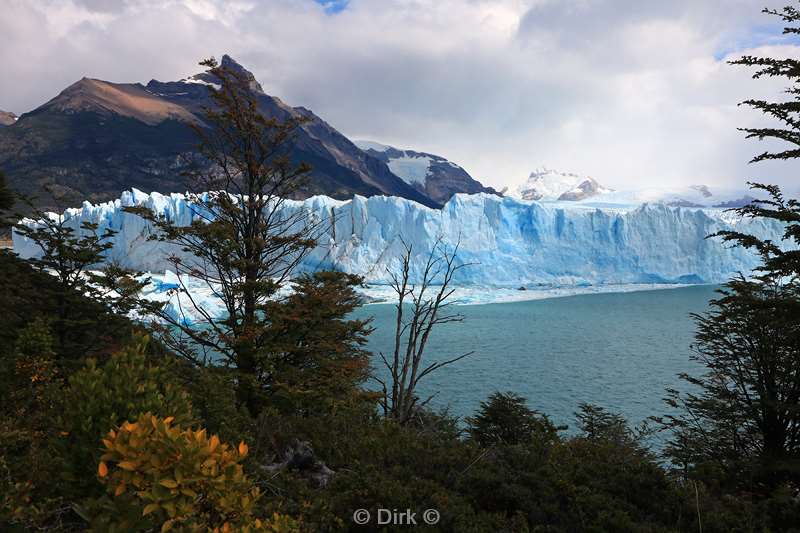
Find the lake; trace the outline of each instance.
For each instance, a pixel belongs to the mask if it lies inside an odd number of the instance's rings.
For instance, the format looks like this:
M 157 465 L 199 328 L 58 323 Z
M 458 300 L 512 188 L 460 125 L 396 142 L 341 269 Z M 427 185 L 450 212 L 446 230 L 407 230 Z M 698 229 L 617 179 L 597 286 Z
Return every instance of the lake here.
M 427 351 L 428 360 L 445 359 L 474 349 L 473 355 L 427 376 L 420 386 L 421 397 L 438 392 L 431 405 L 436 408 L 449 407 L 453 414 L 463 416 L 472 414 L 489 394 L 496 391 L 513 391 L 527 398 L 531 407 L 549 415 L 556 422 L 574 426 L 574 412 L 580 402 L 591 402 L 623 414 L 633 423 L 668 411 L 662 399 L 666 387 L 685 388 L 676 375 L 682 371 L 699 371 L 699 364 L 689 361 L 695 326 L 689 313 L 707 311 L 709 300 L 714 297 L 715 286 L 692 286 L 677 289 L 583 295 L 522 302 L 459 306 L 454 309 L 466 316 L 463 323 L 443 325 L 433 332 Z M 388 303 L 364 306 L 356 315 L 374 317 L 375 332 L 370 336 L 369 349 L 390 354 L 393 341 L 394 307 Z M 385 370 L 376 354 L 373 363 L 378 370 Z

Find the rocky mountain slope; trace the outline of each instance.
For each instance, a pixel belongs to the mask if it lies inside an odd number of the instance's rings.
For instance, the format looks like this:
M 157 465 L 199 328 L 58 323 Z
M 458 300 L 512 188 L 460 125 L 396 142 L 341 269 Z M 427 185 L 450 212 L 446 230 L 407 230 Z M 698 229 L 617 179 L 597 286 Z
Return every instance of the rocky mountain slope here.
M 17 117 L 14 113 L 0 110 L 0 126 L 7 126 L 11 125 L 15 123 L 17 119 Z
M 438 155 L 410 150 L 401 150 L 394 147 L 370 141 L 355 141 L 356 145 L 370 155 L 386 163 L 393 173 L 433 200 L 444 204 L 456 193 L 481 193 L 500 194 L 492 188 L 485 187 L 471 176 L 460 166 Z
M 218 81 L 207 71 L 186 79 L 172 82 L 150 81 L 147 85 L 113 83 L 84 77 L 39 108 L 23 115 L 9 126 L 0 128 L 0 168 L 8 175 L 11 186 L 21 193 L 39 196 L 38 203 L 44 207 L 58 207 L 43 190 L 48 187 L 64 198 L 67 205 L 77 205 L 86 200 L 96 202 L 116 198 L 124 190 L 134 187 L 148 191 L 169 192 L 184 191 L 192 187 L 181 174 L 186 168 L 186 156 L 194 150 L 197 139 L 188 124 L 202 122 L 202 107 L 209 104 L 209 87 Z M 400 196 L 435 208 L 442 204 L 393 174 L 385 162 L 359 149 L 347 138 L 308 109 L 291 106 L 265 93 L 252 74 L 228 56 L 223 56 L 221 63 L 248 76 L 261 112 L 270 117 L 304 116 L 309 119 L 297 134 L 289 152 L 293 162 L 308 162 L 314 168 L 308 185 L 296 195 L 300 198 L 322 193 L 341 200 L 357 194 L 366 196 L 381 195 Z

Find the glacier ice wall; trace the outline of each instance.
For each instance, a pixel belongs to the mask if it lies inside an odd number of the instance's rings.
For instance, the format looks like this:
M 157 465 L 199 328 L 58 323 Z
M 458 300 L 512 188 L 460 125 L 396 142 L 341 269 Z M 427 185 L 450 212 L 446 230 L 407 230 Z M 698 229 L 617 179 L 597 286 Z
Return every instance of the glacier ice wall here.
M 759 261 L 747 250 L 725 246 L 716 239 L 705 239 L 708 234 L 732 227 L 765 238 L 779 239 L 783 228 L 774 221 L 742 219 L 719 209 L 684 208 L 653 204 L 627 208 L 602 208 L 563 202 L 537 203 L 480 194 L 454 196 L 440 211 L 400 198 L 379 196 L 340 201 L 324 197 L 286 203 L 286 210 L 307 209 L 329 225 L 316 250 L 302 263 L 301 269 L 330 268 L 364 275 L 370 283 L 387 282 L 386 268 L 396 268 L 401 250 L 400 236 L 415 247 L 412 275 L 418 275 L 423 262 L 439 236 L 450 245 L 460 240 L 459 259 L 474 265 L 460 271 L 457 283 L 493 286 L 618 284 L 635 283 L 718 283 L 739 272 L 748 273 Z M 98 222 L 100 231 L 107 227 L 118 231 L 107 259 L 138 270 L 161 272 L 169 267 L 166 257 L 179 251 L 173 246 L 147 240 L 154 228 L 137 216 L 123 211 L 124 206 L 146 206 L 182 225 L 190 223 L 194 216 L 192 207 L 182 194 L 148 194 L 135 190 L 125 193 L 116 201 L 99 204 L 84 203 L 82 207 L 65 211 L 65 216 L 76 229 L 84 221 Z M 25 258 L 39 253 L 35 244 L 14 233 L 14 250 Z

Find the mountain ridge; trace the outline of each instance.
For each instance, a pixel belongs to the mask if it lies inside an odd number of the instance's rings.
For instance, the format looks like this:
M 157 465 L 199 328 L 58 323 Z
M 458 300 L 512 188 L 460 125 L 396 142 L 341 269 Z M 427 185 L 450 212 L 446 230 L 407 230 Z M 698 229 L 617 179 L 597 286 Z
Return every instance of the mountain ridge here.
M 494 188 L 484 186 L 460 166 L 441 156 L 429 153 L 406 149 L 401 149 L 373 141 L 354 140 L 355 145 L 374 157 L 385 162 L 393 173 L 414 187 L 434 200 L 443 204 L 447 202 L 454 194 L 461 193 L 475 194 L 480 193 L 486 193 L 500 195 Z
M 212 104 L 209 87 L 220 84 L 212 73 L 204 71 L 179 81 L 162 82 L 154 79 L 147 83 L 115 83 L 84 77 L 66 88 L 53 98 L 0 130 L 0 167 L 8 176 L 10 185 L 20 193 L 37 196 L 40 208 L 59 208 L 64 206 L 42 195 L 46 188 L 54 191 L 66 205 L 78 205 L 85 200 L 94 202 L 110 200 L 129 188 L 166 193 L 192 190 L 184 175 L 197 143 L 190 124 L 202 123 L 203 107 Z M 266 116 L 281 119 L 302 116 L 308 121 L 299 128 L 288 155 L 295 164 L 306 162 L 312 166 L 310 180 L 294 195 L 298 200 L 322 193 L 337 199 L 347 199 L 356 194 L 365 196 L 384 195 L 404 197 L 430 207 L 443 205 L 393 174 L 384 162 L 363 151 L 332 126 L 305 107 L 293 107 L 266 93 L 253 75 L 228 55 L 223 55 L 221 65 L 238 71 L 247 78 L 261 112 Z

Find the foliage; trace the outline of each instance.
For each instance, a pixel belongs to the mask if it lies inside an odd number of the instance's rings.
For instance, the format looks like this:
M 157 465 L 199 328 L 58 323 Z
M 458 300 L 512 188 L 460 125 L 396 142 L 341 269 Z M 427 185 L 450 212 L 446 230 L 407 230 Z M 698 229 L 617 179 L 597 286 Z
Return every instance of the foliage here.
M 94 528 L 103 531 L 120 531 L 143 530 L 160 527 L 160 531 L 260 531 L 285 532 L 298 530 L 291 519 L 279 515 L 263 520 L 257 516 L 257 504 L 262 494 L 244 473 L 241 463 L 249 450 L 243 440 L 236 448 L 222 442 L 217 435 L 208 436 L 205 429 L 195 431 L 172 425 L 172 417 L 160 418 L 146 412 L 134 422 L 125 422 L 116 430 L 111 430 L 103 441 L 103 454 L 97 468 L 97 475 L 111 497 L 107 510 L 95 518 Z
M 7 356 L 3 348 L 14 346 L 19 333 L 39 318 L 46 318 L 50 325 L 55 361 L 61 372 L 67 375 L 82 367 L 84 357 L 103 357 L 127 343 L 136 327 L 126 317 L 112 312 L 105 304 L 88 298 L 76 290 L 64 290 L 55 276 L 35 269 L 9 252 L 0 250 L 0 308 L 4 309 L 0 317 L 0 357 Z M 69 322 L 73 325 L 66 329 L 59 329 L 59 311 L 63 299 L 69 307 Z
M 676 432 L 669 449 L 674 461 L 684 466 L 695 465 L 718 469 L 753 490 L 758 483 L 774 484 L 789 477 L 796 478 L 800 462 L 800 409 L 798 405 L 800 386 L 800 360 L 796 357 L 800 349 L 800 287 L 794 284 L 770 283 L 760 280 L 751 281 L 742 278 L 728 282 L 712 303 L 713 311 L 694 317 L 698 325 L 695 359 L 703 364 L 706 370 L 704 376 L 694 377 L 684 373 L 681 377 L 696 387 L 697 393 L 680 394 L 670 390 L 670 404 L 681 408 L 685 415 L 668 418 Z
M 687 500 L 681 488 L 673 483 L 653 456 L 634 445 L 601 438 L 589 439 L 585 437 L 533 439 L 514 445 L 499 444 L 483 449 L 472 439 L 461 439 L 452 419 L 431 413 L 402 425 L 375 416 L 365 417 L 339 411 L 330 416 L 293 418 L 284 415 L 270 421 L 275 432 L 311 440 L 319 457 L 336 473 L 327 489 L 313 489 L 298 472 L 286 471 L 263 478 L 287 511 L 302 514 L 304 523 L 313 531 L 344 531 L 351 528 L 354 509 L 367 508 L 374 517 L 379 507 L 417 511 L 418 529 L 425 531 L 654 531 L 691 530 L 694 517 L 685 509 Z M 440 511 L 441 521 L 435 527 L 427 527 L 419 520 L 421 512 L 431 507 Z M 373 522 L 363 530 L 377 531 L 381 528 Z M 279 436 L 272 435 L 269 440 L 280 440 Z
M 179 424 L 187 426 L 194 422 L 193 409 L 187 393 L 176 384 L 170 369 L 149 359 L 146 354 L 150 338 L 142 335 L 114 355 L 100 367 L 94 359 L 89 359 L 84 368 L 69 377 L 69 385 L 63 396 L 63 407 L 59 419 L 64 436 L 60 439 L 58 448 L 64 463 L 64 480 L 72 483 L 71 490 L 81 494 L 90 493 L 95 480 L 85 475 L 97 464 L 100 452 L 96 444 L 99 436 L 104 434 L 124 421 L 135 419 L 146 411 L 162 417 L 171 417 Z
M 754 201 L 736 212 L 741 216 L 782 223 L 786 229 L 780 243 L 733 231 L 716 233 L 722 240 L 755 251 L 762 261 L 750 278 L 741 275 L 727 283 L 712 302 L 710 312 L 694 316 L 697 326 L 695 359 L 706 368 L 702 376 L 681 375 L 693 388 L 690 393 L 668 390 L 668 402 L 680 412 L 661 421 L 674 431 L 668 452 L 673 461 L 698 478 L 721 485 L 723 490 L 746 491 L 768 498 L 788 482 L 793 491 L 800 489 L 800 363 L 797 356 L 800 346 L 800 211 L 797 200 L 786 200 L 777 186 L 752 184 L 754 188 L 767 194 L 767 198 Z M 800 129 L 797 122 L 800 73 L 800 60 L 744 56 L 732 64 L 758 67 L 753 77 L 784 77 L 794 85 L 785 90 L 794 100 L 777 103 L 751 99 L 743 102 L 783 124 L 781 128 L 746 128 L 747 138 L 778 139 L 796 146 L 774 153 L 765 152 L 751 160 L 792 159 L 800 156 Z M 791 6 L 779 11 L 765 9 L 766 13 L 779 16 L 786 25 L 785 34 L 800 33 L 792 24 L 800 21 L 800 12 Z
M 483 447 L 487 447 L 502 444 L 511 445 L 529 443 L 536 437 L 550 440 L 555 438 L 559 429 L 566 429 L 562 427 L 556 427 L 547 416 L 530 409 L 524 398 L 512 392 L 496 392 L 480 404 L 480 408 L 476 416 L 466 418 L 470 437 Z
M 75 340 L 74 332 L 88 326 L 91 322 L 74 310 L 88 298 L 108 312 L 123 314 L 130 310 L 135 301 L 135 297 L 148 280 L 137 280 L 134 274 L 114 265 L 102 269 L 99 273 L 91 269 L 99 269 L 105 254 L 113 245 L 112 240 L 117 231 L 107 228 L 100 233 L 98 223 L 85 221 L 78 226 L 70 215 L 49 213 L 35 207 L 31 199 L 22 197 L 22 202 L 31 209 L 31 219 L 24 219 L 12 227 L 15 233 L 31 241 L 39 250 L 39 255 L 27 259 L 27 263 L 42 273 L 52 274 L 57 283 L 51 284 L 55 315 L 51 323 L 56 341 L 61 349 L 84 351 L 90 346 L 72 346 Z M 11 220 L 22 216 L 18 214 L 3 220 Z
M 187 324 L 183 317 L 175 317 L 158 305 L 145 305 L 145 310 L 170 326 L 159 330 L 160 339 L 174 351 L 196 364 L 207 364 L 211 355 L 236 368 L 244 377 L 237 388 L 238 399 L 255 415 L 260 408 L 258 404 L 257 377 L 270 370 L 261 366 L 269 321 L 267 305 L 293 273 L 294 268 L 313 247 L 320 222 L 313 220 L 308 212 L 301 210 L 292 214 L 283 208 L 286 200 L 304 181 L 309 171 L 307 164 L 294 167 L 286 153 L 287 146 L 304 118 L 265 118 L 260 112 L 248 76 L 212 60 L 202 62 L 219 81 L 220 89 L 209 89 L 213 107 L 205 108 L 204 125 L 194 128 L 200 140 L 198 150 L 203 160 L 199 170 L 192 175 L 196 189 L 211 192 L 189 195 L 195 220 L 188 226 L 179 226 L 169 219 L 142 207 L 127 209 L 152 223 L 157 230 L 152 237 L 175 245 L 182 253 L 169 258 L 182 286 L 174 291 L 183 304 L 203 317 L 202 327 Z M 223 302 L 225 317 L 212 316 L 186 293 L 183 280 L 189 275 L 199 279 Z
M 0 490 L 3 496 L 0 500 L 0 526 L 5 521 L 11 524 L 34 526 L 49 522 L 59 513 L 60 501 L 47 491 L 47 485 L 58 466 L 58 458 L 54 456 L 49 444 L 57 430 L 52 421 L 59 404 L 58 392 L 62 381 L 62 377 L 55 363 L 55 354 L 52 347 L 53 343 L 48 324 L 43 318 L 30 324 L 20 332 L 13 355 L 0 370 L 3 399 L 0 409 Z
M 772 58 L 747 55 L 730 62 L 731 64 L 758 68 L 752 78 L 771 77 L 785 78 L 787 82 L 793 84 L 784 91 L 793 99 L 781 102 L 771 102 L 755 99 L 746 100 L 743 104 L 758 110 L 782 123 L 782 127 L 740 128 L 747 134 L 747 138 L 773 139 L 793 145 L 779 152 L 764 152 L 753 158 L 752 162 L 767 160 L 782 160 L 800 157 L 800 125 L 798 121 L 800 94 L 800 60 L 793 58 Z M 800 28 L 791 25 L 800 21 L 800 12 L 795 6 L 787 6 L 781 10 L 763 9 L 764 13 L 779 17 L 787 25 L 782 32 L 787 35 L 800 35 Z
M 369 353 L 363 348 L 371 331 L 370 320 L 347 320 L 348 315 L 361 304 L 361 297 L 353 290 L 363 282 L 360 277 L 337 272 L 317 272 L 312 275 L 304 275 L 293 281 L 293 293 L 284 299 L 265 303 L 265 311 L 271 323 L 265 333 L 265 347 L 258 356 L 265 360 L 259 366 L 270 369 L 270 375 L 259 378 L 272 396 L 271 403 L 286 412 L 308 413 L 312 410 L 326 412 L 341 406 L 368 399 L 368 395 L 360 388 L 368 377 Z

